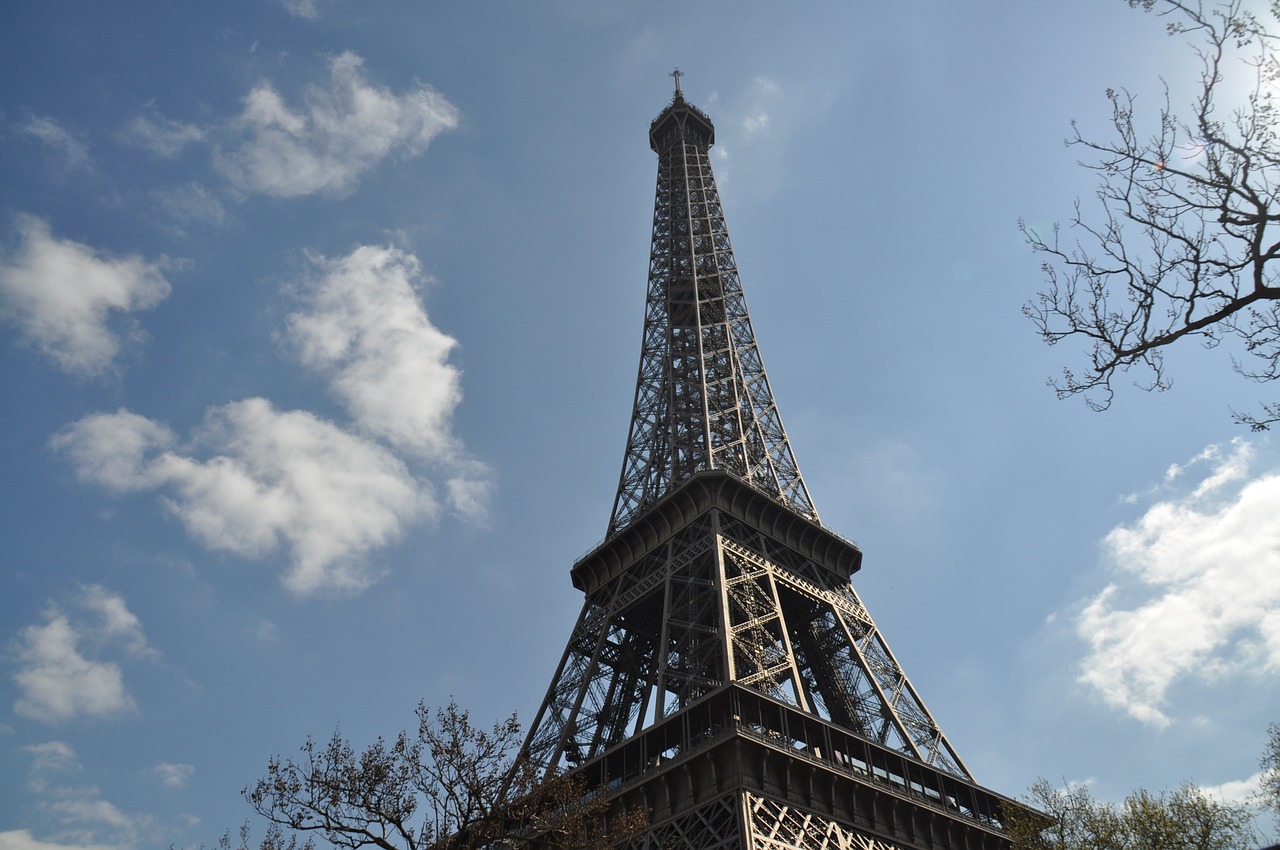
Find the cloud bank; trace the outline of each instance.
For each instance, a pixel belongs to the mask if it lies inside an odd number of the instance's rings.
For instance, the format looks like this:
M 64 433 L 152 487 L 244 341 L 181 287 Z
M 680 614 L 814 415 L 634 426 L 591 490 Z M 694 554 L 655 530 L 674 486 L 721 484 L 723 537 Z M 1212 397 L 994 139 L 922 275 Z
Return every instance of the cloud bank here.
M 457 125 L 457 111 L 440 93 L 422 83 L 399 95 L 367 81 L 362 58 L 348 50 L 330 60 L 329 87 L 308 86 L 301 107 L 289 107 L 269 81 L 259 84 L 246 96 L 244 109 L 236 124 L 242 139 L 214 159 L 218 167 L 240 191 L 290 198 L 319 193 L 341 196 L 351 193 L 358 177 L 389 156 L 411 157 L 423 153 L 436 135 Z M 297 3 L 296 8 L 314 8 L 313 4 Z
M 1134 525 L 1116 527 L 1104 541 L 1116 568 L 1115 580 L 1085 603 L 1075 625 L 1090 647 L 1080 680 L 1101 694 L 1107 702 L 1149 725 L 1165 726 L 1172 722 L 1166 708 L 1168 689 L 1184 680 L 1218 681 L 1222 678 L 1273 675 L 1280 669 L 1280 473 L 1250 474 L 1254 453 L 1249 443 L 1239 438 L 1227 447 L 1211 447 L 1188 465 L 1171 467 L 1168 479 L 1174 481 L 1203 464 L 1210 470 L 1188 494 L 1154 503 Z
M 492 474 L 485 465 L 469 457 L 451 429 L 451 418 L 461 399 L 461 372 L 448 361 L 457 342 L 432 324 L 416 292 L 426 282 L 414 255 L 391 247 L 361 246 L 341 259 L 312 258 L 313 274 L 292 288 L 297 308 L 286 317 L 281 339 L 303 365 L 321 376 L 351 417 L 353 430 L 302 411 L 280 411 L 264 398 L 251 398 L 210 409 L 203 424 L 183 441 L 165 424 L 128 410 L 88 415 L 66 427 L 51 440 L 51 446 L 70 460 L 80 479 L 118 493 L 156 491 L 192 537 L 205 547 L 259 560 L 285 549 L 290 560 L 282 581 L 293 593 L 358 592 L 380 578 L 368 555 L 395 541 L 418 520 L 437 518 L 443 506 L 471 522 L 486 519 Z M 411 471 L 405 459 L 429 468 L 420 475 Z
M 196 540 L 209 548 L 258 559 L 285 547 L 291 560 L 282 580 L 288 589 L 301 595 L 325 591 L 359 591 L 378 577 L 364 557 L 370 550 L 396 540 L 410 523 L 436 509 L 428 494 L 422 492 L 402 461 L 380 445 L 348 433 L 306 411 L 277 411 L 267 399 L 251 398 L 209 410 L 204 423 L 184 445 L 166 426 L 126 410 L 87 416 L 69 426 L 53 439 L 53 447 L 69 456 L 81 479 L 120 492 L 163 490 L 165 504 Z
M 149 262 L 135 255 L 118 258 L 102 254 L 81 243 L 54 238 L 46 221 L 23 215 L 16 226 L 22 242 L 14 257 L 0 258 L 0 315 L 19 326 L 27 339 L 65 371 L 88 378 L 107 370 L 121 349 L 121 336 L 138 336 L 137 326 L 128 322 L 127 313 L 153 308 L 170 294 L 170 286 L 162 274 L 165 261 Z

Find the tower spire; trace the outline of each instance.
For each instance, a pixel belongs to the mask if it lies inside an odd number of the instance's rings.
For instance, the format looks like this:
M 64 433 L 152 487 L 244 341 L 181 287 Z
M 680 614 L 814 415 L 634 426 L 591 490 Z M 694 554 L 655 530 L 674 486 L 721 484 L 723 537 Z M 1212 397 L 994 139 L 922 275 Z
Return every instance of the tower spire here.
M 650 124 L 650 145 L 659 157 L 647 295 L 639 372 L 623 466 L 608 533 L 613 536 L 697 471 L 726 470 L 815 522 L 818 516 L 787 439 L 756 342 L 709 156 L 714 140 L 714 125 L 707 115 L 681 98 L 680 71 L 675 69 L 675 100 Z

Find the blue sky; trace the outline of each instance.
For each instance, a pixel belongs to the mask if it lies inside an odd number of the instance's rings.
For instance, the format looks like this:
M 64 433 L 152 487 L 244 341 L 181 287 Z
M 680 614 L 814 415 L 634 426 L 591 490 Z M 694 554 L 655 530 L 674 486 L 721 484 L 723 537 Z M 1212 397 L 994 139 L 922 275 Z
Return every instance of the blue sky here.
M 1041 280 L 1016 221 L 1048 228 L 1094 186 L 1062 142 L 1074 118 L 1086 132 L 1105 132 L 1108 87 L 1127 86 L 1154 110 L 1161 76 L 1180 98 L 1196 70 L 1190 50 L 1120 0 L 883 4 L 812 3 L 781 14 L 769 3 L 255 1 L 147 4 L 10 2 L 0 27 L 0 400 L 0 647 L 0 849 L 141 848 L 209 844 L 250 815 L 238 792 L 276 755 L 339 729 L 360 744 L 410 725 L 415 703 L 456 700 L 484 720 L 537 710 L 580 604 L 567 569 L 603 536 L 617 483 L 638 356 L 656 162 L 645 135 L 680 66 L 686 95 L 717 122 L 714 162 L 762 353 L 801 469 L 826 525 L 860 543 L 866 559 L 854 582 L 909 676 L 976 778 L 1014 796 L 1038 777 L 1088 783 L 1102 799 L 1191 780 L 1238 795 L 1252 777 L 1280 691 L 1280 448 L 1229 421 L 1265 395 L 1230 371 L 1230 352 L 1188 348 L 1169 357 L 1174 390 L 1155 396 L 1127 387 L 1105 415 L 1054 398 L 1044 379 L 1083 354 L 1042 345 L 1020 311 Z

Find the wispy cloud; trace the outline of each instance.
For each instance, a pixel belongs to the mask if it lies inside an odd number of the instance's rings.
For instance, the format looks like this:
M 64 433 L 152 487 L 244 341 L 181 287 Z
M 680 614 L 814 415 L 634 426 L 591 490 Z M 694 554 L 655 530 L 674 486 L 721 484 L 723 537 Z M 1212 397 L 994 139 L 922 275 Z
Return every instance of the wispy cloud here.
M 87 416 L 63 430 L 51 443 L 72 460 L 81 478 L 116 491 L 164 490 L 166 505 L 194 538 L 207 547 L 259 559 L 285 546 L 292 560 L 282 580 L 290 590 L 301 595 L 325 591 L 361 591 L 377 578 L 378 570 L 366 561 L 369 551 L 395 541 L 414 520 L 436 513 L 434 500 L 420 488 L 402 461 L 381 445 L 348 433 L 306 411 L 277 411 L 266 399 L 252 398 L 210 410 L 203 425 L 184 446 L 166 426 L 125 410 Z
M 35 838 L 28 829 L 0 831 L 0 850 L 119 850 L 119 845 L 78 841 L 72 844 L 53 842 Z
M 188 183 L 184 185 L 153 191 L 148 196 L 168 225 L 186 225 L 192 223 L 221 224 L 226 216 L 222 203 L 216 195 L 206 188 L 196 183 Z
M 171 120 L 153 111 L 135 117 L 125 128 L 124 139 L 164 158 L 176 157 L 188 144 L 205 140 L 205 132 L 197 125 Z
M 246 96 L 244 109 L 236 125 L 244 139 L 215 157 L 218 166 L 239 190 L 286 198 L 322 193 L 342 196 L 353 190 L 358 177 L 390 155 L 412 157 L 422 153 L 436 135 L 457 125 L 457 110 L 439 93 L 422 83 L 401 94 L 368 82 L 361 57 L 347 51 L 330 60 L 330 80 L 327 89 L 312 85 L 304 92 L 302 107 L 289 107 L 270 82 L 261 83 Z
M 1273 674 L 1280 664 L 1280 473 L 1251 474 L 1254 451 L 1248 442 L 1239 438 L 1226 447 L 1212 447 L 1187 465 L 1174 467 L 1166 480 L 1177 481 L 1192 468 L 1209 467 L 1202 479 L 1186 493 L 1155 502 L 1135 524 L 1115 528 L 1104 541 L 1117 569 L 1112 583 L 1085 602 L 1076 622 L 1078 632 L 1091 646 L 1080 678 L 1110 702 L 1145 723 L 1163 727 L 1171 722 L 1166 704 L 1169 687 L 1182 680 Z
M 183 788 L 195 771 L 194 765 L 179 763 L 162 763 L 156 766 L 155 771 L 163 785 L 170 788 Z
M 746 99 L 745 114 L 742 119 L 742 129 L 747 136 L 753 136 L 766 130 L 770 126 L 772 108 L 781 95 L 781 88 L 773 81 L 764 77 L 754 77 Z
M 87 147 L 72 134 L 53 119 L 45 116 L 34 116 L 16 127 L 22 133 L 38 140 L 47 147 L 54 159 L 58 168 L 64 171 L 71 171 L 87 165 L 89 160 Z
M 713 153 L 717 161 L 715 165 L 717 181 L 721 188 L 729 186 L 732 180 L 732 163 L 738 162 L 744 153 L 748 162 L 754 153 L 776 147 L 781 139 L 787 136 L 787 116 L 778 114 L 788 110 L 792 99 L 783 96 L 783 87 L 775 80 L 762 76 L 756 76 L 740 91 L 721 97 L 719 92 L 713 92 L 705 105 L 714 109 L 712 116 L 726 132 L 720 133 Z M 753 179 L 753 185 L 760 187 L 759 175 Z
M 293 15 L 308 20 L 318 20 L 320 16 L 320 12 L 316 0 L 277 0 L 280 6 Z
M 120 351 L 122 336 L 139 336 L 136 324 L 129 322 L 129 313 L 154 307 L 167 297 L 171 287 L 162 274 L 166 261 L 147 261 L 138 256 L 110 257 L 83 244 L 53 237 L 46 221 L 25 215 L 16 222 L 21 245 L 12 257 L 0 257 L 0 315 L 19 326 L 26 338 L 67 372 L 88 377 L 106 371 Z
M 91 827 L 107 827 L 117 829 L 128 829 L 134 825 L 132 819 L 112 803 L 104 799 L 85 797 L 52 801 L 45 804 L 44 808 L 60 817 L 65 823 L 80 824 Z M 97 789 L 87 789 L 95 793 Z
M 133 709 L 135 704 L 125 687 L 122 669 L 116 661 L 85 656 L 80 647 L 85 642 L 99 649 L 120 647 L 128 655 L 151 658 L 156 654 L 147 644 L 138 620 L 128 609 L 121 597 L 96 584 L 82 587 L 77 606 L 95 617 L 72 616 L 55 607 L 49 609 L 44 623 L 26 627 L 18 635 L 16 654 L 19 668 L 13 677 L 22 695 L 13 708 L 18 714 L 46 722 L 61 722 L 80 716 L 108 716 Z M 47 766 L 59 760 L 74 762 L 74 754 L 62 742 L 49 742 L 34 751 L 38 762 Z
M 149 645 L 143 633 L 139 619 L 128 609 L 122 596 L 107 590 L 100 585 L 89 585 L 82 588 L 81 602 L 84 607 L 100 616 L 99 632 L 102 639 L 121 642 L 127 651 L 134 656 L 151 658 L 159 656 L 157 652 Z
M 40 744 L 25 746 L 24 750 L 32 755 L 32 769 L 41 772 L 56 772 L 79 769 L 80 765 L 72 748 L 63 741 L 55 740 Z
M 26 790 L 34 797 L 34 808 L 42 813 L 42 820 L 50 831 L 46 838 L 37 838 L 25 830 L 0 831 L 0 850 L 93 850 L 97 848 L 117 848 L 127 850 L 158 843 L 164 839 L 153 818 L 146 815 L 130 815 L 105 798 L 101 790 L 93 784 L 73 782 L 69 779 L 83 770 L 72 748 L 61 740 L 24 747 L 33 757 Z M 170 776 L 189 776 L 192 771 L 187 765 L 160 765 L 156 770 L 165 784 L 171 785 Z M 117 632 L 118 621 L 108 614 L 106 621 L 93 627 L 100 634 Z M 82 593 L 81 603 L 87 601 Z

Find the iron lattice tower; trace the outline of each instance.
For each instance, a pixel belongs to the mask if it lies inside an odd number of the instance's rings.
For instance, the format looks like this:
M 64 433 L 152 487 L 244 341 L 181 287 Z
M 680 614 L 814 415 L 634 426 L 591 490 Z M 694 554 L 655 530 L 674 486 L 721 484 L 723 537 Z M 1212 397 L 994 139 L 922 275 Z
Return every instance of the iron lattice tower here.
M 539 770 L 576 772 L 592 787 L 604 788 L 623 807 L 640 806 L 651 813 L 646 848 L 832 848 L 868 850 L 993 850 L 1008 846 L 1000 821 L 1009 800 L 977 785 L 904 673 L 849 582 L 863 559 L 857 546 L 821 525 L 782 425 L 756 343 L 708 155 L 715 138 L 711 118 L 683 99 L 677 71 L 674 100 L 650 125 L 649 141 L 659 160 L 642 348 L 631 426 L 607 539 L 572 567 L 572 583 L 586 594 L 583 608 L 524 748 Z

